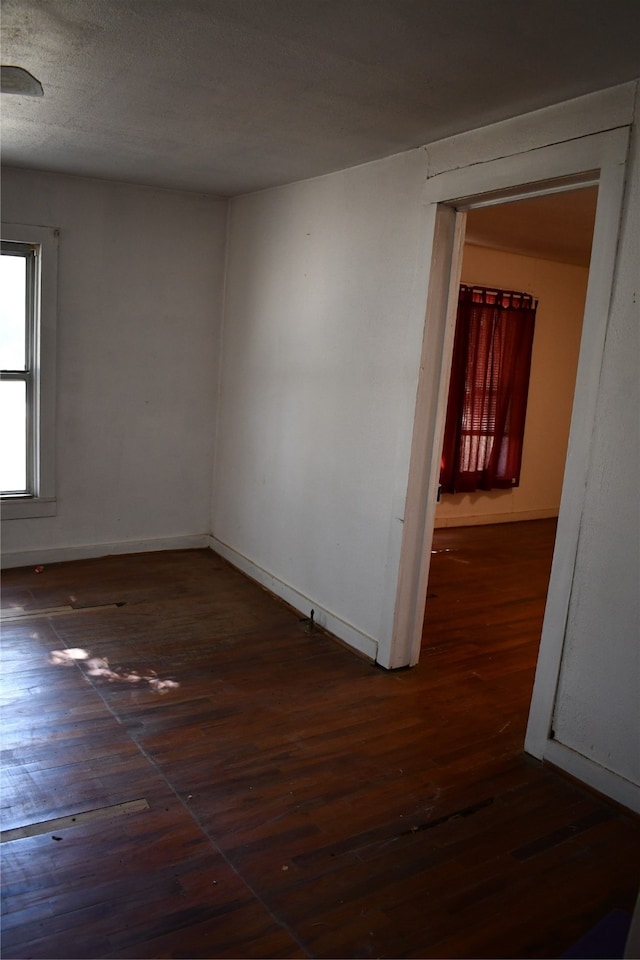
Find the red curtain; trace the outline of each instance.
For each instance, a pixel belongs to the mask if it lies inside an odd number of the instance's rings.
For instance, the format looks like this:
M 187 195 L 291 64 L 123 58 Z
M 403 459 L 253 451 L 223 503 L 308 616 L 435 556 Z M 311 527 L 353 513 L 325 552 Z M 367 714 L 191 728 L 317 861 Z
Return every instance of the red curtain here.
M 453 493 L 514 487 L 519 484 L 532 348 L 537 301 L 526 294 L 462 285 L 460 289 L 440 481 L 443 492 Z

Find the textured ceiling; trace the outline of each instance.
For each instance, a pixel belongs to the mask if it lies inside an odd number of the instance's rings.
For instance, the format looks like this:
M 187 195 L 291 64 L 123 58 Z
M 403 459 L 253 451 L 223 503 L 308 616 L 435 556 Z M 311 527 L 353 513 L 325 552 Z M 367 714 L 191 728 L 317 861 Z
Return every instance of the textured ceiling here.
M 4 95 L 2 99 L 3 159 L 6 164 L 226 195 L 235 195 L 352 166 L 640 76 L 640 0 L 2 0 L 2 62 L 25 67 L 43 83 L 43 99 Z

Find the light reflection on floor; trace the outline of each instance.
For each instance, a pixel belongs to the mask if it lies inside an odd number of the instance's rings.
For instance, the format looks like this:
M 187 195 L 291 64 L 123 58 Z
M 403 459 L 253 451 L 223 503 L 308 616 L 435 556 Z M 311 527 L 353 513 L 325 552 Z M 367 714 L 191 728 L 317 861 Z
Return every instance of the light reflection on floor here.
M 90 652 L 80 648 L 68 648 L 61 650 L 52 650 L 49 656 L 49 662 L 53 665 L 67 667 L 76 664 L 82 669 L 84 674 L 90 677 L 102 678 L 110 682 L 121 682 L 129 684 L 145 684 L 155 692 L 162 694 L 179 687 L 179 683 L 170 679 L 160 679 L 153 671 L 146 673 L 111 668 L 107 658 L 93 657 Z

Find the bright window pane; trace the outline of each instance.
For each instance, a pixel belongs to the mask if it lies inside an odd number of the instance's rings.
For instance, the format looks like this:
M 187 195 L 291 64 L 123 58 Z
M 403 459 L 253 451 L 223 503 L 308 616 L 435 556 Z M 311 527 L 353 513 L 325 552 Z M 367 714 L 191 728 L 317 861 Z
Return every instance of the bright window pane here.
M 25 348 L 26 277 L 26 258 L 22 256 L 1 255 L 0 260 L 0 370 L 25 370 L 26 353 Z
M 0 382 L 0 485 L 2 492 L 25 492 L 27 485 L 26 454 L 26 385 L 24 381 L 5 381 Z

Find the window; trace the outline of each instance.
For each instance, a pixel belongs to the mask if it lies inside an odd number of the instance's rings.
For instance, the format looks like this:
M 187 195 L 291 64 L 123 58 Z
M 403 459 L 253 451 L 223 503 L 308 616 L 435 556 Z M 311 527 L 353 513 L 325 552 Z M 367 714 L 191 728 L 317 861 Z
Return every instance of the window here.
M 55 422 L 55 338 L 57 267 L 57 231 L 50 228 L 3 224 L 0 263 L 0 403 L 1 433 L 0 481 L 3 519 L 50 516 L 56 513 L 54 484 Z
M 3 241 L 1 245 L 0 272 L 0 285 L 2 292 L 0 323 L 1 338 L 0 343 L 1 367 L 0 406 L 3 428 L 3 455 L 0 464 L 0 483 L 3 496 L 26 496 L 34 490 L 34 462 L 32 438 L 35 432 L 33 395 L 37 386 L 35 356 L 37 349 L 35 315 L 36 294 L 38 274 L 38 248 L 33 245 Z
M 461 285 L 459 299 L 440 481 L 443 493 L 451 493 L 508 488 L 519 485 L 535 317 L 537 304 L 530 295 Z

